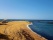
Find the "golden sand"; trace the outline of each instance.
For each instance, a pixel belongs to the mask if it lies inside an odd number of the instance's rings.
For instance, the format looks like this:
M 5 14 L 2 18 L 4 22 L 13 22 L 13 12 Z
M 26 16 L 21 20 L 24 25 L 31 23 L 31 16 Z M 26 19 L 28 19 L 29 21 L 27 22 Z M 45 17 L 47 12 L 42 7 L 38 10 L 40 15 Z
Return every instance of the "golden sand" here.
M 7 40 L 47 40 L 47 39 L 41 36 L 36 33 L 35 33 L 28 28 L 27 25 L 31 24 L 31 22 L 25 21 L 13 21 L 6 23 L 6 25 L 0 25 L 0 34 L 7 35 L 9 39 Z

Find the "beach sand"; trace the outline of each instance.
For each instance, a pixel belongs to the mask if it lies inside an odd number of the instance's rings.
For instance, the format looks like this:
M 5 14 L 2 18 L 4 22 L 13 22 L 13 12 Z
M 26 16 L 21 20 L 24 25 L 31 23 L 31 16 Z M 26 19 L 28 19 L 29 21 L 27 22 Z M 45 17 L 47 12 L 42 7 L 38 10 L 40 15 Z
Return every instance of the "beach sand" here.
M 5 40 L 3 39 L 8 40 L 47 40 L 47 39 L 41 36 L 35 32 L 34 32 L 30 29 L 28 25 L 32 24 L 30 23 L 32 22 L 24 21 L 10 21 L 12 22 L 4 23 L 5 24 L 0 23 L 1 24 L 3 25 L 0 25 L 0 40 Z

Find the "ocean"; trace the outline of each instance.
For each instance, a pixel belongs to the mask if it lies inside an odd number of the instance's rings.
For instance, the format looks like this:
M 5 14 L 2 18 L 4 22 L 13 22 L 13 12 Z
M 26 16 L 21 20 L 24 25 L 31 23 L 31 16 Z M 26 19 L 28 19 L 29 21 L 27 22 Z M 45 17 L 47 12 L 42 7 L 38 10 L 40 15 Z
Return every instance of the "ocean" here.
M 35 32 L 38 34 L 39 34 L 49 40 L 53 40 L 53 20 L 32 20 L 31 23 L 32 21 L 33 25 L 30 25 L 30 28 Z
M 26 21 L 32 22 L 32 25 L 29 25 L 29 26 L 31 29 L 32 30 L 38 34 L 44 37 L 49 40 L 53 40 L 53 20 L 23 20 Z M 6 21 L 20 21 L 17 19 L 9 19 Z M 3 20 L 1 19 L 0 19 L 1 22 Z

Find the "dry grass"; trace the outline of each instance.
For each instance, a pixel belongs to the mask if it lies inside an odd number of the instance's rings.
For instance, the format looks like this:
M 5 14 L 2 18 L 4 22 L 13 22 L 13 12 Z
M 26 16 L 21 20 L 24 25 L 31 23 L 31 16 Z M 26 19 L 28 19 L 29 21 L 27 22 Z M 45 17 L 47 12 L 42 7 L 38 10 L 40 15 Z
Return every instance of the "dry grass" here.
M 31 24 L 31 22 L 25 21 L 14 21 L 6 23 L 8 25 L 2 24 L 4 25 L 0 25 L 0 34 L 4 34 L 3 35 L 4 39 L 9 40 L 7 39 L 12 40 L 47 40 L 43 37 L 42 37 L 36 33 L 33 32 L 29 29 L 28 29 L 27 25 Z M 0 36 L 1 36 L 2 35 L 0 35 Z M 6 37 L 6 38 L 5 39 L 5 37 Z M 1 39 L 1 38 L 0 37 L 0 39 Z

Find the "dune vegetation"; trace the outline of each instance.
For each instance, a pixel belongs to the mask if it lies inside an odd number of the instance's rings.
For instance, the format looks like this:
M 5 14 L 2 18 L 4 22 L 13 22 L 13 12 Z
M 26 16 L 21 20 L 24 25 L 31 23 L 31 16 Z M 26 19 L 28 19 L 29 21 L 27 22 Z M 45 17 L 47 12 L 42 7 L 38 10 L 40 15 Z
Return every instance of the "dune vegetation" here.
M 31 24 L 31 22 L 25 21 L 10 21 L 12 22 L 2 23 L 0 21 L 0 40 L 47 40 L 47 39 L 43 37 L 36 33 L 35 33 L 28 28 L 27 25 Z

